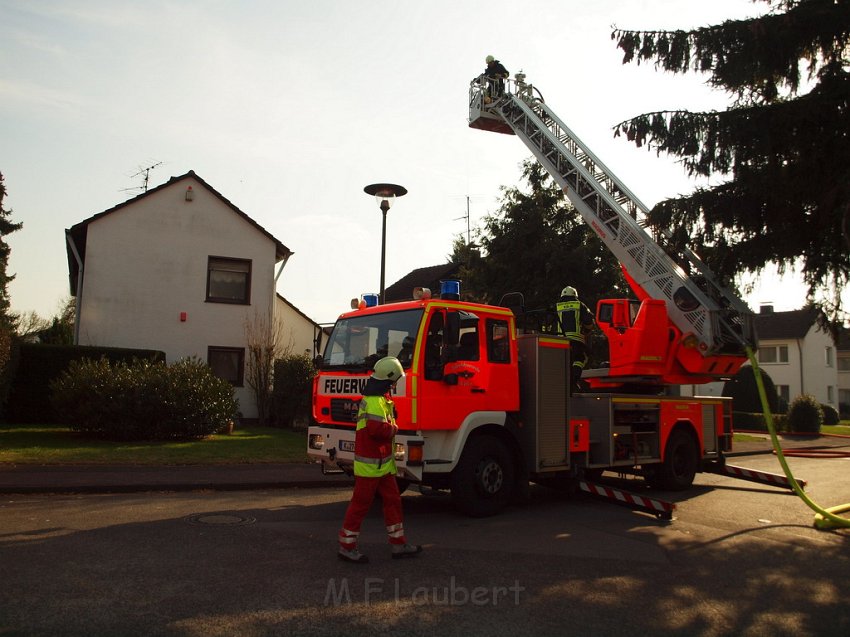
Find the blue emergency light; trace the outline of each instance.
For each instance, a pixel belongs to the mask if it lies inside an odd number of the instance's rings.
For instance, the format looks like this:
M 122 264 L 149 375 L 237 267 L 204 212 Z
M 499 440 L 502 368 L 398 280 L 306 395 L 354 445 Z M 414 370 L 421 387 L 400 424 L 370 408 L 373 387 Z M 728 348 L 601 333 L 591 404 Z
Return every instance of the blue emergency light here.
M 460 281 L 458 280 L 449 279 L 440 281 L 440 299 L 456 300 L 460 300 Z
M 377 306 L 379 301 L 379 295 L 375 293 L 367 293 L 362 295 L 362 299 L 365 303 L 365 307 L 370 307 Z

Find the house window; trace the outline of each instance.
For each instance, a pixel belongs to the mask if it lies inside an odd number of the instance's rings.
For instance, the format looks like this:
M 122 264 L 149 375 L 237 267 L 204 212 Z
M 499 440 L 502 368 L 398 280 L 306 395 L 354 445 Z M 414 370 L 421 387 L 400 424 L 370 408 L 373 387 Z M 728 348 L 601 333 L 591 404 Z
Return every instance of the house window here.
M 507 321 L 487 319 L 487 339 L 488 361 L 495 363 L 511 363 L 510 350 L 509 327 Z
M 850 356 L 838 356 L 838 371 L 850 371 Z
M 790 389 L 789 385 L 781 385 L 777 384 L 776 388 L 778 396 L 787 403 L 791 402 L 790 401 Z
M 788 345 L 780 345 L 778 346 L 764 346 L 759 349 L 758 354 L 758 359 L 759 363 L 788 363 Z
M 222 347 L 211 347 L 208 347 L 208 363 L 215 375 L 229 382 L 236 387 L 242 387 L 244 384 L 244 366 L 245 352 L 244 348 Z
M 827 367 L 834 367 L 834 348 L 828 345 L 825 349 L 825 362 Z
M 251 272 L 251 260 L 209 256 L 208 261 L 206 300 L 212 302 L 243 304 L 250 304 Z
M 827 386 L 827 403 L 830 404 L 834 404 L 835 400 L 834 386 L 829 385 L 831 386 Z
M 839 407 L 840 413 L 844 416 L 850 412 L 850 390 L 846 389 L 839 389 L 838 393 L 839 397 Z

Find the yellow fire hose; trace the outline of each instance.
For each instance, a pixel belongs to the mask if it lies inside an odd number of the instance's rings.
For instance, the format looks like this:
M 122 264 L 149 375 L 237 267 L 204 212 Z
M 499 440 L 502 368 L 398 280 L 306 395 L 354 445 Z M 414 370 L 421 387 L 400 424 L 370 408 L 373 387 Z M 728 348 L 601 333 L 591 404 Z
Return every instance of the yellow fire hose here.
M 850 510 L 850 503 L 825 509 L 814 502 L 806 495 L 793 476 L 780 445 L 769 406 L 766 393 L 754 352 L 751 348 L 747 348 L 747 353 L 754 371 L 754 375 L 757 385 L 768 429 L 775 452 L 786 476 L 796 494 L 815 512 L 814 526 L 819 529 L 842 528 L 850 528 L 850 519 L 842 517 L 837 514 Z

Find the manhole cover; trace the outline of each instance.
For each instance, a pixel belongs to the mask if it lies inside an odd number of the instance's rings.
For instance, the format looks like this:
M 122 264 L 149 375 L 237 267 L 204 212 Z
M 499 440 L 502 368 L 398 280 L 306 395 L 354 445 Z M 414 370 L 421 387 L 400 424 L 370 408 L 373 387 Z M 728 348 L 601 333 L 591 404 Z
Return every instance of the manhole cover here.
M 189 524 L 212 526 L 239 526 L 252 524 L 256 522 L 256 518 L 231 514 L 201 514 L 188 517 L 186 520 Z

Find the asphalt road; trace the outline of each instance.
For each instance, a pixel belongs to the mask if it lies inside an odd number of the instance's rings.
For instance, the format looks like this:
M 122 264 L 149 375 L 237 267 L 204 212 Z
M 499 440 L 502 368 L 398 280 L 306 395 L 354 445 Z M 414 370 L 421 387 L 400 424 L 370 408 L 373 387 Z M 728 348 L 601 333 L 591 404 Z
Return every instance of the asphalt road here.
M 850 530 L 822 531 L 812 528 L 813 513 L 797 498 L 779 489 L 712 475 L 699 475 L 694 489 L 677 500 L 675 520 L 667 522 L 584 496 L 569 497 L 543 488 L 533 489 L 531 502 L 489 519 L 469 519 L 454 513 L 446 495 L 413 493 L 404 497 L 409 540 L 425 545 L 425 552 L 415 560 L 390 560 L 377 505 L 366 522 L 361 545 L 373 561 L 364 567 L 336 560 L 335 537 L 349 497 L 347 488 L 97 495 L 3 495 L 0 504 L 0 635 L 157 635 L 202 636 L 259 635 L 559 635 L 850 635 Z M 791 459 L 795 472 L 809 481 L 808 493 L 825 507 L 850 502 L 850 460 Z M 776 458 L 763 455 L 735 459 L 736 464 L 778 472 Z

